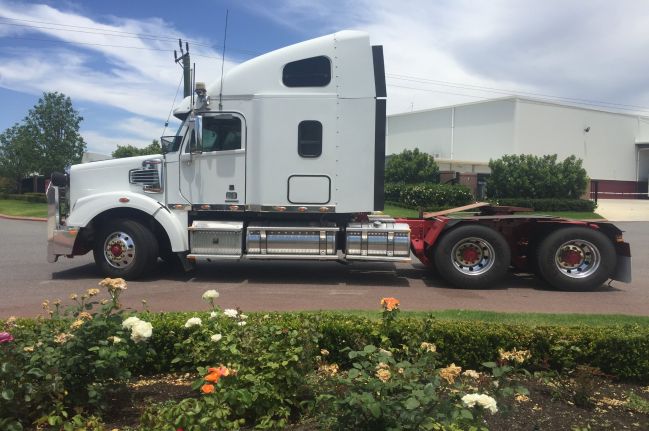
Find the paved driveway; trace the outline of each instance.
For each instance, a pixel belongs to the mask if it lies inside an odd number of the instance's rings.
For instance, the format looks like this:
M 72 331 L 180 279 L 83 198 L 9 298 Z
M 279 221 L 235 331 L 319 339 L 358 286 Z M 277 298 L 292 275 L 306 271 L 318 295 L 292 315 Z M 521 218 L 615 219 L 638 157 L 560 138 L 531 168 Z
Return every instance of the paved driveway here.
M 598 213 L 607 219 L 613 221 L 649 221 L 649 199 L 599 199 L 596 211 Z
M 216 289 L 222 294 L 218 304 L 224 307 L 238 306 L 247 311 L 341 309 L 378 309 L 379 299 L 384 296 L 398 296 L 405 310 L 474 309 L 501 311 L 526 311 L 568 313 L 614 313 L 649 315 L 649 247 L 649 223 L 618 223 L 631 242 L 633 254 L 634 280 L 632 284 L 614 283 L 589 293 L 561 292 L 550 290 L 540 281 L 528 276 L 512 275 L 498 285 L 486 290 L 461 290 L 452 288 L 431 274 L 420 264 L 363 263 L 344 265 L 333 262 L 277 262 L 249 261 L 203 264 L 194 272 L 185 275 L 171 271 L 161 264 L 157 274 L 149 279 L 130 283 L 122 299 L 127 306 L 141 308 L 141 299 L 147 299 L 151 310 L 205 310 L 205 305 L 200 298 L 205 289 Z M 45 253 L 46 223 L 5 220 L 0 220 L 0 318 L 16 315 L 28 316 L 38 314 L 43 299 L 67 298 L 70 293 L 78 293 L 95 286 L 100 278 L 90 255 L 61 260 L 53 264 L 46 263 Z

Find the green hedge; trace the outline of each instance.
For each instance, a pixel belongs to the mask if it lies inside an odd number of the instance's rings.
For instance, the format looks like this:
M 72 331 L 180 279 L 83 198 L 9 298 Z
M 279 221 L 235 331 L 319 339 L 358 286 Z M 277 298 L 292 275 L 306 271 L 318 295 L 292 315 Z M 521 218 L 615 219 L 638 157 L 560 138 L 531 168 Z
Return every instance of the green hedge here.
M 45 195 L 41 193 L 36 193 L 14 194 L 0 193 L 0 199 L 18 200 L 36 203 L 46 203 L 47 199 Z
M 558 370 L 571 369 L 580 364 L 593 366 L 622 379 L 649 383 L 649 328 L 636 325 L 601 327 L 534 326 L 485 323 L 477 321 L 450 321 L 431 318 L 401 317 L 394 322 L 389 335 L 389 343 L 393 346 L 417 346 L 423 341 L 436 343 L 441 362 L 461 364 L 465 368 L 480 368 L 483 362 L 492 361 L 499 348 L 531 349 L 532 355 L 531 366 L 537 369 L 549 368 Z M 349 360 L 342 350 L 347 347 L 358 351 L 368 344 L 382 345 L 381 322 L 367 318 L 325 312 L 321 313 L 289 313 L 253 314 L 248 328 L 252 329 L 259 325 L 279 324 L 290 330 L 308 327 L 315 328 L 316 334 L 304 334 L 304 337 L 315 336 L 320 339 L 319 347 L 329 350 L 332 356 L 331 360 L 347 367 Z M 138 372 L 162 372 L 174 369 L 171 360 L 179 354 L 173 345 L 183 342 L 187 332 L 183 326 L 189 317 L 198 316 L 207 319 L 206 313 L 168 313 L 146 316 L 155 329 L 151 345 L 156 354 L 140 365 Z
M 594 212 L 597 206 L 597 205 L 594 201 L 579 199 L 538 199 L 516 198 L 504 198 L 495 201 L 498 205 L 507 206 L 513 206 L 531 208 L 536 211 L 569 211 L 590 212 Z
M 387 183 L 385 186 L 385 197 L 386 201 L 393 202 L 407 208 L 414 208 L 435 209 L 439 208 L 463 206 L 473 202 L 473 195 L 468 187 L 460 185 L 434 184 L 430 183 L 415 184 Z

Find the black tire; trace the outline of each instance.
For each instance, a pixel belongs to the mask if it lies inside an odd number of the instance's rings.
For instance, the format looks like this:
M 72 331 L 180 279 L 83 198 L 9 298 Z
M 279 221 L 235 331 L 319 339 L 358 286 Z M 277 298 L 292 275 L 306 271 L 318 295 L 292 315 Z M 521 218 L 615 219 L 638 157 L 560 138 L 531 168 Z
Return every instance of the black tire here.
M 491 287 L 505 276 L 510 265 L 511 253 L 506 240 L 501 234 L 490 228 L 480 225 L 464 224 L 445 233 L 436 245 L 434 256 L 434 262 L 438 272 L 445 280 L 457 287 L 461 288 L 482 289 Z
M 537 263 L 539 274 L 543 280 L 555 288 L 568 291 L 588 291 L 596 289 L 612 276 L 616 265 L 617 257 L 613 242 L 601 232 L 585 227 L 565 227 L 557 230 L 548 235 L 540 244 L 537 251 Z
M 150 271 L 156 262 L 158 255 L 158 243 L 152 232 L 146 227 L 137 221 L 124 219 L 118 219 L 106 223 L 97 237 L 93 251 L 95 261 L 103 274 L 109 277 L 119 277 L 129 280 L 136 279 Z

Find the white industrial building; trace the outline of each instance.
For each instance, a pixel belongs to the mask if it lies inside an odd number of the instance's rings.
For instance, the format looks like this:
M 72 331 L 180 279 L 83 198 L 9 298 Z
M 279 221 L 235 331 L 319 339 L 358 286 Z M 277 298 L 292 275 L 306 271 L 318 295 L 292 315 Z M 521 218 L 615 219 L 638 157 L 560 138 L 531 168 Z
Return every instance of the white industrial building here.
M 520 97 L 509 97 L 498 99 L 393 115 L 388 117 L 386 153 L 395 155 L 405 149 L 417 148 L 434 156 L 441 169 L 459 172 L 489 173 L 488 162 L 507 154 L 532 154 L 536 155 L 557 154 L 560 160 L 573 154 L 583 160 L 583 164 L 590 178 L 597 181 L 601 197 L 640 197 L 634 193 L 646 193 L 649 174 L 649 117 L 571 106 Z

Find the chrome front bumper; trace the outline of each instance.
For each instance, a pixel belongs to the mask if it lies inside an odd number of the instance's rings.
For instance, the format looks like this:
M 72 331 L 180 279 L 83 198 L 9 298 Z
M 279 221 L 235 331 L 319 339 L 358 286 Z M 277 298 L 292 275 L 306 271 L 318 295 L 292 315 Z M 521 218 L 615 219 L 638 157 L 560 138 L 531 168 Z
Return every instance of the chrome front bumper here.
M 50 184 L 46 192 L 48 212 L 47 225 L 47 258 L 48 262 L 52 263 L 57 261 L 59 256 L 71 256 L 73 253 L 74 246 L 79 229 L 75 227 L 63 226 L 61 223 L 59 199 L 59 188 Z

